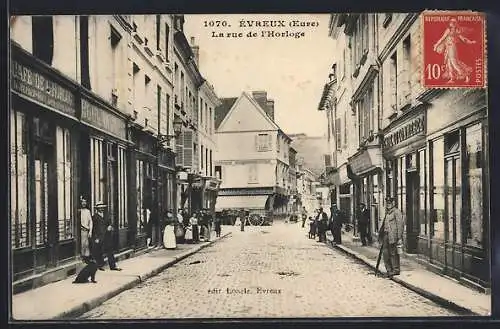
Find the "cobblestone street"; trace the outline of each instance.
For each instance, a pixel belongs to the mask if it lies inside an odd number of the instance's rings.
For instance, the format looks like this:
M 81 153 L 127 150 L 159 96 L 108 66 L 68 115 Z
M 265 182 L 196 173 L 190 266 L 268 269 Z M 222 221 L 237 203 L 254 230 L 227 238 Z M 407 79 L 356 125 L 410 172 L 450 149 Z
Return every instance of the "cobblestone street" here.
M 300 228 L 299 224 L 287 224 L 276 221 L 273 226 L 261 227 L 247 227 L 245 232 L 234 231 L 232 235 L 169 268 L 159 275 L 148 280 L 136 287 L 122 293 L 83 315 L 83 319 L 213 318 L 238 317 L 282 317 L 399 316 L 449 316 L 455 314 L 405 288 L 390 280 L 375 277 L 369 268 L 356 262 L 347 256 L 316 241 L 307 238 L 307 230 Z M 223 227 L 223 231 L 234 228 Z

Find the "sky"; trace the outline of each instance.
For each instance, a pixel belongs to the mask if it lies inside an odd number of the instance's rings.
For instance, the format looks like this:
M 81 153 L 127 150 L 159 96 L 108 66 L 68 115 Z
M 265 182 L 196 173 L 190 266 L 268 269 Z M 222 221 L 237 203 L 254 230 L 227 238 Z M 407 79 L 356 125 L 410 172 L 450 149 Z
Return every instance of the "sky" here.
M 213 85 L 218 97 L 237 97 L 244 91 L 264 90 L 268 92 L 268 97 L 275 100 L 275 121 L 286 134 L 303 133 L 312 136 L 322 136 L 327 132 L 326 114 L 317 110 L 318 105 L 333 62 L 334 42 L 328 35 L 329 14 L 297 14 L 279 15 L 231 14 L 233 15 L 185 15 L 184 33 L 189 41 L 194 37 L 196 45 L 200 46 L 199 65 L 200 72 Z M 262 37 L 262 31 L 272 31 L 284 33 L 304 32 L 302 37 Z M 264 27 L 248 26 L 254 21 L 265 21 L 282 21 L 287 27 Z M 315 22 L 319 26 L 299 27 L 290 26 L 295 21 L 306 22 Z M 240 33 L 244 36 L 228 37 L 226 33 Z M 214 33 L 223 33 L 225 37 L 213 37 Z M 257 37 L 247 37 L 248 32 L 256 33 Z M 244 26 L 240 25 L 241 20 L 245 21 Z

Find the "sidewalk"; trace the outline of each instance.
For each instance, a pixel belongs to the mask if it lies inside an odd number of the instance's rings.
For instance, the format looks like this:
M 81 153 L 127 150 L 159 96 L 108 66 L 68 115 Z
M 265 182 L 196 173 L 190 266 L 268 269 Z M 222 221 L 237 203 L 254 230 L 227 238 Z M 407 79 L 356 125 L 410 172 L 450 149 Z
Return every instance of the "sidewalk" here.
M 409 256 L 402 255 L 401 260 L 401 275 L 392 277 L 392 280 L 417 293 L 446 307 L 452 308 L 460 313 L 487 316 L 491 315 L 491 295 L 482 293 L 467 287 L 450 278 L 445 277 L 427 270 L 424 265 L 420 264 Z M 363 262 L 375 270 L 379 249 L 371 246 L 361 246 L 361 242 L 353 241 L 352 233 L 343 232 L 342 237 L 342 244 L 334 247 Z M 386 274 L 382 259 L 379 268 L 381 273 Z
M 221 239 L 232 234 L 232 230 L 224 228 L 222 236 L 218 238 L 213 235 L 211 241 L 197 244 L 179 244 L 176 250 L 156 249 L 136 257 L 124 260 L 118 264 L 123 270 L 119 272 L 111 271 L 106 267 L 106 271 L 97 271 L 96 278 L 97 284 L 72 284 L 75 276 L 12 296 L 12 320 L 44 320 L 73 319 L 86 312 L 96 307 L 105 301 L 157 274 L 176 263 Z

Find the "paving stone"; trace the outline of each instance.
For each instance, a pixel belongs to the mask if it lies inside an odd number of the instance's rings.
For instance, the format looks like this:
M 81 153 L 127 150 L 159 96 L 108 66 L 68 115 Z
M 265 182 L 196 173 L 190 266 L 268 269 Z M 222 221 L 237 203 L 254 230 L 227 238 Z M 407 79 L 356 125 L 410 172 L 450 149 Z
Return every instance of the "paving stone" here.
M 244 233 L 226 225 L 223 229 L 234 231 L 231 236 L 181 261 L 174 266 L 133 288 L 118 295 L 83 315 L 82 319 L 196 318 L 259 317 L 326 317 L 395 316 L 451 316 L 456 314 L 430 301 L 392 281 L 374 276 L 370 270 L 339 251 L 327 248 L 324 244 L 308 239 L 306 230 L 295 224 L 287 224 L 276 221 L 272 227 L 246 227 Z

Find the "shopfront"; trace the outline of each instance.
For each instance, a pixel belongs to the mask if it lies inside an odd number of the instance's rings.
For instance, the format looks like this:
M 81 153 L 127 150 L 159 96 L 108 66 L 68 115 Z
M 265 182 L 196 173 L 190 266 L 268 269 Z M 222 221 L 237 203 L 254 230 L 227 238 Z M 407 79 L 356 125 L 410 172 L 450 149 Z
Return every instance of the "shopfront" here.
M 370 218 L 369 235 L 377 235 L 381 224 L 381 211 L 383 195 L 382 174 L 382 156 L 380 147 L 377 143 L 362 148 L 353 156 L 348 159 L 347 171 L 349 178 L 353 183 L 353 214 L 358 215 L 360 204 L 364 203 L 370 212 Z M 355 235 L 358 232 L 357 221 L 354 221 Z
M 209 210 L 212 214 L 215 214 L 215 207 L 217 200 L 219 188 L 221 181 L 215 178 L 209 177 L 205 177 L 204 180 L 204 199 L 203 206 L 204 208 Z
M 77 200 L 78 183 L 76 179 L 78 148 L 78 131 L 77 90 L 74 84 L 47 65 L 36 59 L 12 43 L 11 84 L 12 106 L 10 110 L 10 192 L 9 209 L 12 256 L 13 281 L 42 272 L 74 259 L 79 252 L 78 241 Z
M 129 183 L 128 178 L 127 151 L 129 144 L 127 137 L 127 120 L 125 116 L 89 94 L 84 94 L 81 99 L 81 120 L 84 124 L 81 129 L 80 150 L 81 165 L 80 172 L 81 184 L 80 195 L 87 199 L 92 212 L 96 203 L 103 202 L 107 205 L 105 214 L 117 233 L 114 242 L 116 250 L 123 250 L 133 246 L 133 241 L 130 236 L 134 233 L 129 224 L 129 220 L 127 192 Z
M 134 179 L 134 188 L 129 191 L 134 191 L 132 199 L 129 204 L 134 210 L 134 222 L 130 224 L 133 225 L 135 233 L 135 248 L 140 249 L 146 246 L 147 238 L 152 238 L 151 243 L 156 243 L 156 229 L 158 222 L 158 195 L 157 191 L 158 165 L 156 153 L 157 153 L 157 139 L 151 134 L 142 130 L 140 127 L 134 126 L 131 133 L 132 140 L 134 145 L 133 154 L 131 158 L 131 163 L 133 167 L 131 174 Z
M 166 212 L 170 210 L 174 213 L 176 209 L 175 190 L 176 183 L 175 164 L 175 154 L 169 149 L 160 148 L 159 153 L 159 204 L 160 214 L 166 214 Z
M 407 253 L 425 253 L 427 242 L 425 225 L 426 215 L 425 208 L 427 200 L 426 181 L 426 169 L 428 165 L 428 160 L 426 148 L 426 110 L 423 105 L 406 113 L 389 124 L 384 130 L 383 155 L 385 162 L 386 195 L 396 197 L 396 205 L 401 211 L 405 220 L 406 233 L 404 237 L 404 246 Z
M 427 235 L 428 240 L 424 258 L 435 267 L 449 275 L 475 283 L 482 287 L 490 287 L 489 264 L 489 170 L 487 104 L 485 90 L 468 90 L 466 91 L 449 91 L 432 100 L 432 106 L 428 109 L 427 138 L 429 160 L 428 177 L 428 220 L 421 224 L 421 233 Z

